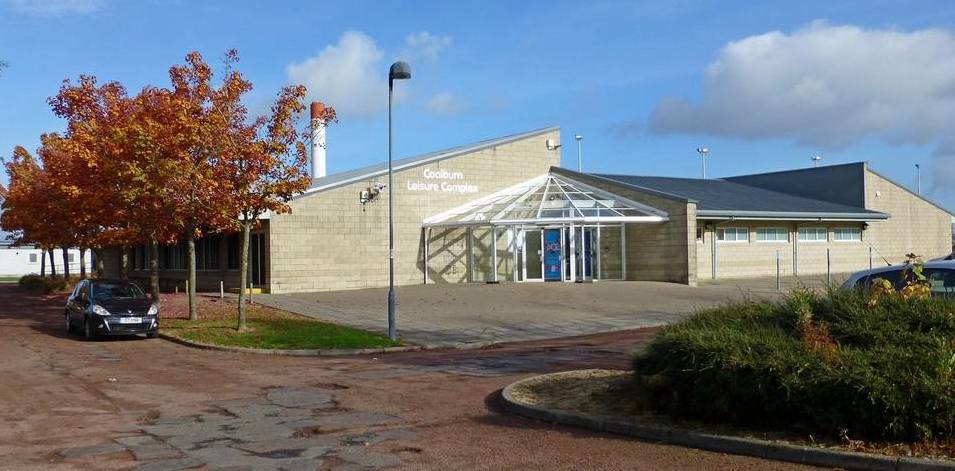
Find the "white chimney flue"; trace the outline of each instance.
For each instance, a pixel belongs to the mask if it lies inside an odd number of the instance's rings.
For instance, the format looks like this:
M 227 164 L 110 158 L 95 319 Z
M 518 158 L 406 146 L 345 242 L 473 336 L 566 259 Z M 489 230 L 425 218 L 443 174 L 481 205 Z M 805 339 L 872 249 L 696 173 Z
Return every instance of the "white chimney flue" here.
M 310 107 L 311 121 L 312 154 L 311 165 L 311 173 L 312 179 L 322 178 L 326 176 L 326 121 L 325 123 L 326 106 L 320 102 L 312 102 Z

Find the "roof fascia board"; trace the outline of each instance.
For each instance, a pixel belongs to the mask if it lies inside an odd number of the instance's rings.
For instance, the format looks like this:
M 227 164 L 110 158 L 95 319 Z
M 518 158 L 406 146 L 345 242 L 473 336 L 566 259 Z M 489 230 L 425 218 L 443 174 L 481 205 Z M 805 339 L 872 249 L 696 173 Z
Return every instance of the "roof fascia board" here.
M 814 212 L 785 212 L 763 211 L 735 211 L 713 210 L 697 210 L 697 216 L 701 218 L 734 219 L 762 219 L 785 220 L 820 220 L 871 221 L 888 219 L 891 215 L 879 212 L 859 213 L 836 213 Z
M 405 170 L 421 166 L 437 161 L 448 159 L 525 139 L 531 137 L 559 130 L 559 126 L 548 127 L 494 140 L 472 145 L 446 152 L 439 151 L 430 157 L 393 166 L 393 172 Z M 294 198 L 298 198 L 383 175 L 388 175 L 388 168 L 371 171 L 345 180 L 333 182 L 327 185 L 309 188 Z

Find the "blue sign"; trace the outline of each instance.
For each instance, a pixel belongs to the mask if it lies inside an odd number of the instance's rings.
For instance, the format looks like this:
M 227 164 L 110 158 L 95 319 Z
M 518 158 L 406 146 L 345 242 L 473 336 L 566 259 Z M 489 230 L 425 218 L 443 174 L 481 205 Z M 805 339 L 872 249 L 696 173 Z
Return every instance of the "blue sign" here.
M 545 280 L 561 280 L 561 261 L 562 255 L 561 234 L 559 229 L 548 229 L 544 231 L 544 276 Z

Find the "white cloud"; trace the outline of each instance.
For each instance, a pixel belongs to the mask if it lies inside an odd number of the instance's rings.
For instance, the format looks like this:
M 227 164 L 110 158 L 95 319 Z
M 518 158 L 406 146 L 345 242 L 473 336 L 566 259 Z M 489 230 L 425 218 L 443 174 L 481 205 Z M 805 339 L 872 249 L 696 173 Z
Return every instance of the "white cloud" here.
M 405 39 L 405 49 L 400 53 L 400 58 L 411 61 L 422 59 L 430 61 L 436 61 L 443 50 L 449 47 L 452 43 L 452 37 L 445 35 L 435 35 L 425 31 L 409 34 Z
M 73 13 L 79 13 L 81 14 L 93 12 L 103 6 L 105 0 L 0 0 L 0 4 L 7 6 L 18 12 L 36 16 L 56 16 Z
M 465 103 L 460 98 L 453 94 L 448 92 L 442 92 L 431 97 L 425 104 L 426 109 L 434 114 L 443 115 L 456 114 L 465 110 Z
M 377 46 L 374 39 L 359 31 L 346 31 L 340 38 L 337 44 L 327 46 L 316 56 L 307 59 L 300 63 L 294 63 L 287 66 L 287 73 L 291 82 L 307 86 L 310 100 L 320 100 L 334 107 L 340 115 L 367 116 L 379 112 L 387 107 L 387 70 L 381 62 L 384 54 Z
M 777 31 L 749 37 L 726 44 L 705 71 L 701 101 L 695 103 L 672 97 L 663 99 L 650 114 L 649 131 L 657 134 L 678 133 L 706 134 L 744 138 L 789 138 L 799 144 L 830 149 L 841 149 L 871 137 L 889 144 L 936 145 L 929 177 L 933 194 L 955 195 L 955 141 L 951 137 L 951 127 L 955 120 L 955 36 L 945 30 L 927 29 L 908 32 L 888 29 L 865 29 L 849 25 L 840 26 L 818 21 L 789 34 Z
M 948 136 L 955 121 L 955 37 L 947 31 L 931 29 L 908 32 L 833 25 L 823 22 L 815 22 L 790 34 L 777 31 L 749 37 L 726 44 L 705 71 L 701 101 L 697 103 L 674 97 L 663 99 L 650 114 L 649 129 L 655 133 L 700 133 L 743 138 L 789 138 L 800 144 L 836 149 L 851 145 L 865 138 L 874 137 L 890 144 L 917 144 L 936 143 Z

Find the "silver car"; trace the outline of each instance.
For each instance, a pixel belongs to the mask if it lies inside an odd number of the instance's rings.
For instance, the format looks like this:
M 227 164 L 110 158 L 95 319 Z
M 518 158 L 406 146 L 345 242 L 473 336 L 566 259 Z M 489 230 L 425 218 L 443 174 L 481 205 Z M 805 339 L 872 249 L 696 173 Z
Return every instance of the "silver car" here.
M 867 289 L 871 288 L 872 282 L 877 279 L 884 279 L 890 281 L 897 290 L 905 286 L 905 281 L 903 273 L 910 265 L 901 264 L 890 266 L 880 267 L 857 272 L 850 276 L 843 285 L 842 289 L 852 289 L 856 288 Z M 955 297 L 955 260 L 945 260 L 941 261 L 931 261 L 924 264 L 924 273 L 930 285 L 932 296 Z

